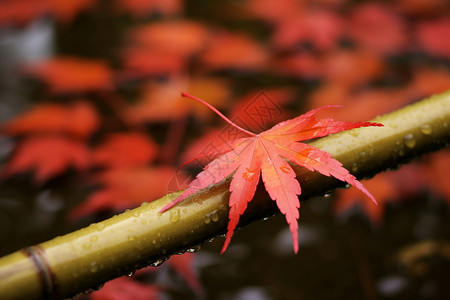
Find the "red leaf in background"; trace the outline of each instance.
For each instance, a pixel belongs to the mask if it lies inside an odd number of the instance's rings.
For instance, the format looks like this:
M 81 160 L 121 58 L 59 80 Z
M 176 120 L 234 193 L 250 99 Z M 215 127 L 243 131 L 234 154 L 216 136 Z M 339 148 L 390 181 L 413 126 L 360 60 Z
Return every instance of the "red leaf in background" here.
M 34 133 L 60 133 L 72 135 L 84 138 L 92 134 L 99 126 L 99 118 L 95 110 L 88 102 L 82 101 L 78 101 L 68 105 L 52 104 L 43 104 L 39 105 L 19 116 L 4 124 L 0 128 L 1 132 L 12 135 L 18 135 Z
M 24 68 L 25 73 L 39 78 L 45 82 L 49 87 L 49 91 L 54 94 L 67 93 L 81 93 L 99 90 L 107 90 L 112 88 L 113 73 L 106 63 L 100 60 L 90 60 L 71 57 L 61 57 L 35 63 L 28 65 Z
M 291 76 L 297 76 L 308 79 L 315 78 L 320 78 L 322 75 L 322 64 L 317 55 L 307 52 L 299 52 L 291 55 L 281 57 L 274 61 L 273 65 L 273 69 L 274 69 L 282 74 L 285 74 Z
M 334 177 L 357 187 L 375 202 L 373 197 L 354 176 L 345 169 L 339 161 L 335 160 L 326 152 L 298 141 L 321 137 L 345 130 L 367 126 L 383 126 L 382 124 L 366 122 L 343 122 L 330 119 L 318 119 L 316 115 L 322 109 L 327 107 L 318 108 L 296 118 L 279 123 L 270 129 L 256 135 L 234 124 L 214 108 L 202 100 L 185 94 L 187 96 L 206 105 L 218 114 L 227 122 L 238 130 L 246 133 L 249 137 L 236 140 L 231 146 L 233 150 L 226 153 L 209 163 L 184 192 L 160 211 L 163 212 L 200 190 L 219 182 L 232 174 L 233 178 L 230 183 L 229 220 L 228 229 L 225 242 L 221 252 L 225 251 L 237 225 L 240 217 L 246 209 L 247 205 L 252 199 L 261 175 L 264 182 L 266 189 L 270 196 L 276 203 L 281 212 L 285 215 L 291 231 L 295 252 L 298 252 L 298 223 L 300 203 L 298 197 L 302 192 L 294 171 L 285 159 L 304 167 L 311 171 L 317 171 L 324 175 Z
M 434 15 L 438 12 L 445 11 L 448 7 L 448 0 L 393 0 L 395 8 L 405 13 L 410 14 L 422 16 L 427 15 Z
M 418 24 L 417 33 L 417 37 L 419 44 L 428 54 L 444 58 L 450 58 L 450 14 L 449 14 L 441 19 L 423 22 Z
M 144 202 L 150 202 L 164 196 L 167 192 L 168 187 L 167 184 L 175 175 L 175 170 L 169 167 L 157 167 L 153 168 L 147 167 L 131 167 L 129 168 L 117 168 L 105 171 L 97 175 L 93 178 L 94 182 L 102 185 L 102 188 L 89 196 L 88 199 L 72 210 L 69 216 L 70 219 L 77 219 L 93 213 L 105 210 L 121 211 L 123 209 L 135 207 Z
M 89 296 L 90 299 L 95 300 L 156 300 L 160 299 L 159 295 L 160 289 L 156 287 L 141 283 L 137 281 L 127 277 L 120 277 L 108 282 L 98 291 L 92 292 Z
M 135 77 L 153 75 L 179 75 L 185 69 L 187 62 L 185 58 L 175 53 L 167 53 L 157 50 L 141 49 L 135 48 L 137 49 L 128 49 L 124 51 L 123 58 L 124 71 L 122 71 L 122 76 L 126 81 L 129 76 L 132 80 Z
M 358 206 L 374 225 L 378 226 L 381 224 L 386 203 L 395 199 L 399 196 L 396 186 L 391 177 L 385 173 L 381 173 L 370 180 L 363 180 L 361 181 L 367 189 L 377 200 L 378 206 L 371 205 L 361 195 L 360 191 L 354 187 L 344 190 L 338 190 L 336 194 L 337 198 L 334 209 L 337 214 L 341 214 L 355 206 Z
M 322 65 L 323 74 L 325 79 L 343 85 L 351 87 L 361 84 L 370 82 L 378 77 L 381 77 L 386 67 L 382 59 L 377 55 L 372 52 L 361 50 L 338 50 L 329 53 L 325 58 Z
M 203 294 L 203 289 L 197 275 L 194 270 L 193 265 L 193 261 L 195 256 L 194 253 L 185 253 L 181 255 L 172 255 L 168 262 L 173 269 L 182 276 L 196 294 L 199 295 Z
M 96 5 L 98 0 L 46 0 L 50 2 L 52 12 L 58 20 L 66 23 L 72 21 L 75 17 L 75 16 L 81 12 L 91 8 Z M 38 2 L 40 1 L 35 1 Z
M 155 22 L 139 27 L 137 27 L 130 32 L 131 47 L 141 48 L 175 54 L 185 57 L 192 55 L 204 48 L 209 34 L 207 29 L 202 25 L 198 23 L 190 21 L 168 21 L 164 22 Z
M 340 39 L 343 29 L 343 23 L 339 16 L 331 12 L 310 10 L 303 14 L 294 16 L 290 19 L 286 19 L 279 23 L 275 31 L 273 38 L 274 45 L 282 49 L 289 49 L 293 48 L 299 44 L 307 42 L 311 44 L 318 50 L 329 50 L 336 46 L 339 39 Z
M 152 13 L 156 12 L 163 15 L 174 15 L 180 13 L 183 9 L 181 0 L 116 0 L 117 5 L 119 9 L 130 13 L 137 17 L 145 17 Z
M 408 40 L 405 23 L 403 19 L 393 11 L 391 7 L 383 3 L 369 2 L 358 5 L 354 10 L 350 17 L 350 21 L 348 31 L 350 35 L 355 42 L 370 51 L 375 51 L 384 54 L 396 54 L 400 52 L 406 47 Z
M 321 105 L 325 103 L 337 104 L 345 106 L 345 110 L 326 111 L 321 113 L 321 116 L 325 116 L 345 120 L 352 120 L 356 114 L 360 120 L 368 120 L 372 119 L 378 115 L 388 113 L 409 103 L 414 99 L 415 95 L 414 90 L 407 87 L 398 89 L 385 89 L 363 90 L 352 93 L 349 88 L 339 84 L 329 84 L 317 89 L 311 94 L 310 105 L 313 107 Z
M 444 68 L 440 69 L 434 68 L 435 69 L 423 67 L 425 68 L 419 68 L 413 71 L 414 78 L 411 84 L 411 88 L 415 90 L 418 98 L 426 97 L 430 95 L 441 93 L 450 89 L 450 72 Z
M 89 152 L 84 143 L 79 141 L 61 137 L 36 137 L 30 138 L 23 141 L 17 146 L 16 151 L 8 162 L 3 170 L 3 176 L 9 176 L 28 171 L 35 170 L 35 180 L 39 183 L 44 182 L 50 178 L 63 173 L 71 166 L 79 171 L 84 171 L 89 167 L 90 161 Z
M 277 1 L 269 0 L 249 0 L 245 2 L 246 7 L 250 12 L 252 14 L 262 19 L 272 23 L 276 23 L 285 20 L 286 18 L 298 16 L 302 14 L 303 10 L 301 1 L 295 0 L 281 0 Z
M 202 120 L 211 116 L 210 110 L 197 103 L 187 103 L 180 98 L 179 90 L 187 90 L 205 97 L 210 97 L 214 105 L 221 107 L 229 97 L 230 90 L 226 81 L 209 77 L 194 77 L 188 79 L 184 77 L 173 77 L 169 80 L 164 82 L 151 82 L 146 86 L 140 102 L 130 108 L 127 112 L 129 119 L 138 123 L 145 122 L 165 121 L 178 119 L 190 113 L 193 113 Z
M 93 151 L 92 156 L 93 163 L 109 167 L 123 167 L 145 165 L 155 158 L 157 150 L 157 146 L 148 136 L 138 133 L 117 133 L 113 134 L 109 134 L 103 143 Z
M 13 24 L 24 25 L 29 22 L 40 16 L 44 15 L 49 9 L 49 4 L 47 1 L 25 0 L 8 0 L 0 2 L 0 25 L 9 25 Z
M 223 32 L 214 32 L 206 50 L 201 55 L 201 62 L 203 63 L 206 70 L 217 69 L 223 69 L 227 70 L 232 69 L 237 69 L 260 70 L 264 68 L 269 58 L 266 49 L 259 44 L 254 40 L 247 36 L 242 34 Z

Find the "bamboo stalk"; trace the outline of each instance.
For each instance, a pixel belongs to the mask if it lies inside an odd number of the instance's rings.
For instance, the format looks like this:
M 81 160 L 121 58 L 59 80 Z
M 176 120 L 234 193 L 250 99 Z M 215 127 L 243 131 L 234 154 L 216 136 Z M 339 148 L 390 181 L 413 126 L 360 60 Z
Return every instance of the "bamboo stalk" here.
M 158 265 L 172 254 L 195 250 L 203 242 L 226 231 L 228 216 L 229 179 L 196 194 L 165 213 L 159 214 L 160 209 L 173 200 L 180 192 L 170 194 L 151 203 L 145 203 L 139 207 L 74 232 L 37 245 L 25 248 L 0 259 L 0 291 L 1 299 L 57 299 L 70 297 L 117 277 L 148 265 Z M 450 91 L 442 93 L 373 120 L 385 124 L 384 128 L 360 128 L 326 137 L 311 143 L 333 155 L 337 159 L 358 178 L 369 177 L 383 170 L 391 169 L 420 155 L 444 147 L 450 140 Z M 341 185 L 339 181 L 306 170 L 298 166 L 294 166 L 302 186 L 301 201 L 313 196 L 321 195 Z M 240 227 L 278 212 L 274 202 L 270 200 L 263 189 L 259 188 L 254 199 L 241 219 Z

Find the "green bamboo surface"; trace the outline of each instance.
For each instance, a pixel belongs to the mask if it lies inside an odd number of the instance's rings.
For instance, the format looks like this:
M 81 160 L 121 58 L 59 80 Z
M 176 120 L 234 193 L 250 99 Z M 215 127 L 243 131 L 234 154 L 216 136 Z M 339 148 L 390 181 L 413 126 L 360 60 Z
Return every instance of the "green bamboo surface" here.
M 79 293 L 98 286 L 109 280 L 129 273 L 148 265 L 158 265 L 173 254 L 196 250 L 201 243 L 225 232 L 228 220 L 228 214 L 229 180 L 225 181 L 199 192 L 167 212 L 160 214 L 160 209 L 174 199 L 180 192 L 170 194 L 151 203 L 144 203 L 139 207 L 82 229 L 37 245 L 25 248 L 0 259 L 0 299 L 58 299 L 72 297 Z M 421 155 L 446 146 L 450 140 L 450 91 L 416 103 L 373 120 L 386 126 L 354 129 L 317 140 L 310 144 L 330 153 L 358 178 L 367 178 L 387 169 L 392 169 Z M 313 196 L 320 196 L 337 187 L 342 186 L 341 182 L 306 170 L 300 167 L 294 166 L 302 187 L 301 201 Z M 260 185 L 246 212 L 241 218 L 241 226 L 277 213 L 277 208 Z

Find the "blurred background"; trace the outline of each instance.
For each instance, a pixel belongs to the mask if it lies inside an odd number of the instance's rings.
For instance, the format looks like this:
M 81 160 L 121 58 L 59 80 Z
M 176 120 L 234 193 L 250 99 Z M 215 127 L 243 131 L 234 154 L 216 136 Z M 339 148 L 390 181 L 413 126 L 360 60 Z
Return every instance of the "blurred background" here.
M 206 161 L 200 158 L 177 174 L 177 167 L 200 154 L 207 158 L 223 141 L 234 137 L 221 120 L 205 107 L 180 96 L 180 92 L 187 92 L 208 101 L 244 128 L 259 132 L 285 119 L 322 105 L 337 104 L 344 106 L 327 115 L 342 120 L 367 120 L 440 92 L 450 89 L 450 2 L 446 0 L 388 0 L 384 1 L 338 0 L 194 0 L 2 0 L 0 6 L 0 255 L 64 234 L 185 187 Z M 77 299 L 216 299 L 450 299 L 450 184 L 450 150 L 444 149 L 363 182 L 380 204 L 376 208 L 359 192 L 350 188 L 302 203 L 299 231 L 300 249 L 298 255 L 293 254 L 291 237 L 283 216 L 276 216 L 239 230 L 235 235 L 227 252 L 220 256 L 223 237 L 202 244 L 201 251 L 172 258 L 166 263 L 108 283 L 100 291 L 81 296 Z M 425 125 L 422 134 L 431 134 Z

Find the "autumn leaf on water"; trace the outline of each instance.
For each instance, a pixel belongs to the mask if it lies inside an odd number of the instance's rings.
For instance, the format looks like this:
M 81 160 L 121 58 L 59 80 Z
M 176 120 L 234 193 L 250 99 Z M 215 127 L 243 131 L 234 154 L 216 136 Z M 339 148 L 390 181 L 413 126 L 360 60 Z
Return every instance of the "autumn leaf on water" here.
M 312 146 L 299 142 L 354 128 L 373 126 L 383 126 L 382 124 L 370 122 L 350 122 L 336 121 L 332 119 L 318 119 L 317 114 L 320 110 L 337 106 L 325 106 L 317 108 L 295 118 L 281 122 L 266 131 L 256 134 L 236 125 L 212 106 L 197 97 L 182 93 L 182 95 L 191 98 L 204 104 L 210 108 L 231 125 L 240 131 L 245 133 L 250 137 L 237 139 L 231 143 L 232 149 L 209 163 L 204 169 L 181 195 L 160 211 L 164 212 L 198 191 L 218 182 L 231 175 L 229 207 L 229 220 L 226 237 L 221 253 L 227 249 L 240 217 L 246 209 L 248 204 L 252 199 L 261 175 L 266 189 L 270 196 L 276 203 L 280 211 L 284 214 L 289 225 L 294 247 L 294 252 L 298 253 L 298 223 L 300 203 L 298 197 L 301 193 L 300 183 L 296 179 L 296 174 L 288 162 L 292 162 L 304 167 L 311 171 L 316 171 L 327 176 L 331 176 L 355 186 L 365 194 L 376 204 L 376 200 L 353 175 L 328 153 Z

